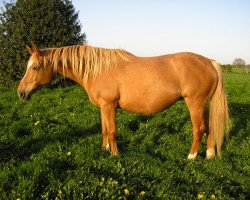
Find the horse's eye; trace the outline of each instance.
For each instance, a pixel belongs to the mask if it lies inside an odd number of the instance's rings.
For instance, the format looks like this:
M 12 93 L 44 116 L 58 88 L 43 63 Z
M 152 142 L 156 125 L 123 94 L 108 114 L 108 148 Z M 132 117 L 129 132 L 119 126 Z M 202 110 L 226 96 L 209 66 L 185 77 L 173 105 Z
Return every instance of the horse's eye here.
M 36 67 L 32 67 L 34 68 L 32 69 L 37 71 L 41 68 L 39 66 L 35 66 Z

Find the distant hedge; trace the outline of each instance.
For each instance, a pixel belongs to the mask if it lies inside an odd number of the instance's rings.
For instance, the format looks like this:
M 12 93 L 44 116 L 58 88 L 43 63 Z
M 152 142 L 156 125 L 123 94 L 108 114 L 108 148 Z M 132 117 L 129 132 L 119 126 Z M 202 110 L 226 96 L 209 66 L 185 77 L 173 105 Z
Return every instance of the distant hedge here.
M 10 86 L 16 84 L 22 77 L 26 69 L 26 65 L 28 57 L 29 56 L 25 49 L 25 45 L 35 44 L 40 48 L 65 46 L 79 44 L 84 44 L 86 41 L 86 35 L 81 32 L 81 26 L 78 18 L 78 14 L 75 9 L 70 0 L 18 0 L 14 3 L 5 3 L 4 8 L 1 9 L 0 18 L 0 85 Z M 57 79 L 57 83 L 61 81 Z
M 224 73 L 238 73 L 245 74 L 249 74 L 250 70 L 250 69 L 249 65 L 246 65 L 242 67 L 238 67 L 234 65 L 226 64 L 225 65 L 221 65 L 221 67 Z
M 223 71 L 224 72 L 228 73 L 232 73 L 233 72 L 233 68 L 235 68 L 235 66 L 228 64 L 223 64 L 225 65 L 221 65 L 221 67 Z

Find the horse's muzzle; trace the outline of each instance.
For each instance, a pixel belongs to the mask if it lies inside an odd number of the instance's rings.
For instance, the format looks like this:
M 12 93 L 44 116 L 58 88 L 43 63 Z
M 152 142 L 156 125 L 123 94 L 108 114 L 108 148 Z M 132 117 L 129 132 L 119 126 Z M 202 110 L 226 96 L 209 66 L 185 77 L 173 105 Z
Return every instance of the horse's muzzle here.
M 28 99 L 28 95 L 25 94 L 25 91 L 19 91 L 17 92 L 20 99 L 24 101 L 27 101 Z

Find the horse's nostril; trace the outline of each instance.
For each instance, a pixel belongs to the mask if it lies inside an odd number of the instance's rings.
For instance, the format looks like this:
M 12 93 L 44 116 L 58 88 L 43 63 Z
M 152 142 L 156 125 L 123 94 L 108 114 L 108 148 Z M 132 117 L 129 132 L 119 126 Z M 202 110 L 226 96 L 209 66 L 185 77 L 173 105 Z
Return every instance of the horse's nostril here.
M 18 95 L 22 100 L 25 96 L 25 92 L 24 91 L 20 91 L 19 93 L 18 91 Z

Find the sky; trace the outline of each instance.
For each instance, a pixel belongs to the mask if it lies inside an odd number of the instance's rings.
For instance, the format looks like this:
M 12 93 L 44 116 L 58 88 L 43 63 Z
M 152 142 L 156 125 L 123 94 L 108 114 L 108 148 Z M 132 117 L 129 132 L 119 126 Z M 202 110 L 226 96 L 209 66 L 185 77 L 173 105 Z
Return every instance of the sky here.
M 121 48 L 139 56 L 150 56 L 173 53 L 183 51 L 188 51 L 196 53 L 215 59 L 224 64 L 231 64 L 235 58 L 241 58 L 250 64 L 250 0 L 90 0 L 73 0 L 74 7 L 79 11 L 79 18 L 82 25 L 82 31 L 86 33 L 88 43 L 94 46 L 109 48 Z
M 82 32 L 86 33 L 88 44 L 99 47 L 108 48 L 121 48 L 138 56 L 153 56 L 184 51 L 194 52 L 210 58 L 215 59 L 219 62 L 225 64 L 231 64 L 235 58 L 241 58 L 250 64 L 250 0 L 71 0 L 79 14 L 79 19 L 82 26 Z M 3 0 L 0 0 L 0 7 L 1 5 Z

